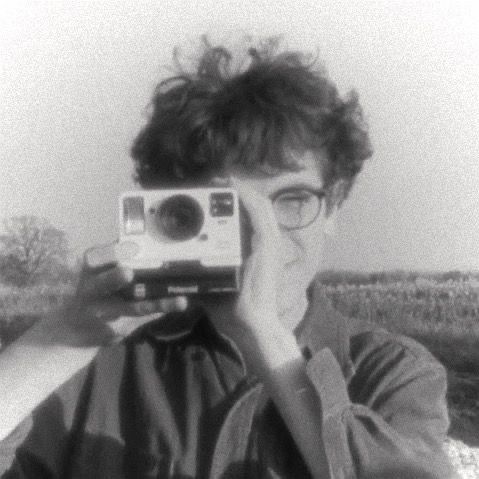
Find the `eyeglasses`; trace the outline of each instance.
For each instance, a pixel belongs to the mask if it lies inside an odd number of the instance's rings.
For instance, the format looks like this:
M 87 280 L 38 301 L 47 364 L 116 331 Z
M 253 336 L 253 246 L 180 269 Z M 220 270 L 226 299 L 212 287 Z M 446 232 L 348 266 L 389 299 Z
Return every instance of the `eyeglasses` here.
M 314 222 L 320 213 L 323 200 L 326 194 L 324 190 L 318 190 L 294 187 L 277 192 L 272 198 L 273 209 L 277 220 L 280 226 L 286 230 L 293 230 L 305 228 Z

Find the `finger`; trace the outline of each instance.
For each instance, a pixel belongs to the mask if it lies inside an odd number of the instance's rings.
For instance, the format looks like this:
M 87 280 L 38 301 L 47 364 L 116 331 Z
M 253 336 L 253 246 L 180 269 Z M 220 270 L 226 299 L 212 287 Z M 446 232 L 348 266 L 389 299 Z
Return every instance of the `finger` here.
M 276 218 L 272 206 L 271 201 L 246 184 L 235 178 L 231 178 L 231 185 L 237 190 L 239 197 L 249 216 L 252 228 L 256 234 L 263 238 L 274 235 L 278 229 Z
M 107 299 L 97 298 L 89 302 L 88 307 L 88 311 L 90 316 L 94 321 L 106 323 L 114 322 L 121 318 L 144 318 L 148 321 L 172 312 L 181 312 L 185 310 L 188 304 L 186 297 L 166 298 L 158 300 L 142 301 L 127 301 L 119 296 L 113 296 Z
M 243 287 L 249 287 L 253 292 L 257 284 L 274 284 L 277 278 L 277 262 L 274 256 L 269 252 L 260 248 L 256 249 L 245 262 L 244 266 L 242 282 Z
M 117 317 L 112 321 L 108 322 L 108 328 L 112 331 L 117 342 L 133 333 L 134 331 L 150 322 L 161 318 L 165 313 L 153 313 L 140 316 L 123 316 Z
M 116 261 L 116 258 L 114 254 L 114 243 L 109 243 L 111 244 L 100 245 L 92 247 L 85 251 L 84 255 L 83 260 L 84 265 L 87 270 L 93 270 L 97 269 L 102 268 L 109 265 L 114 265 Z
M 138 301 L 131 303 L 133 308 L 134 314 L 139 315 L 139 316 L 144 315 L 161 312 L 161 313 L 180 312 L 184 311 L 188 308 L 188 303 L 187 298 L 183 296 L 178 297 L 164 298 L 158 300 L 142 301 Z
M 84 264 L 87 270 L 94 271 L 105 269 L 113 266 L 119 262 L 132 258 L 137 253 L 139 248 L 137 244 L 133 242 L 115 242 L 90 248 L 84 254 Z
M 173 312 L 179 312 L 187 310 L 188 305 L 188 298 L 184 296 L 178 296 L 174 297 L 164 298 L 159 300 L 159 304 L 162 311 L 166 313 Z
M 129 302 L 116 298 L 112 298 L 107 301 L 97 301 L 90 305 L 91 316 L 94 322 L 89 328 L 97 328 L 101 331 L 101 325 L 108 325 L 108 328 L 113 332 L 115 337 L 121 338 L 127 336 L 137 329 L 141 326 L 151 321 L 159 319 L 169 313 L 183 311 L 187 305 L 187 297 L 173 297 L 154 301 L 145 301 Z
M 106 270 L 98 272 L 90 276 L 82 282 L 80 294 L 83 296 L 96 297 L 101 297 L 108 296 L 119 291 L 128 285 L 133 280 L 134 276 L 133 272 L 131 269 L 118 266 L 113 266 Z

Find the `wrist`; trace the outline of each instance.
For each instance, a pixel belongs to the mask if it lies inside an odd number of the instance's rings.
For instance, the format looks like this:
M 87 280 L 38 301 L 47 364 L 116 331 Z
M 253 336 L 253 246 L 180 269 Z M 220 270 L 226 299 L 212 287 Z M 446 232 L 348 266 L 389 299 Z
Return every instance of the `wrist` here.
M 272 318 L 259 319 L 254 322 L 250 322 L 240 339 L 241 344 L 238 344 L 248 362 L 253 364 L 254 369 L 260 369 L 266 371 L 273 371 L 281 368 L 286 364 L 303 357 L 297 344 L 295 336 L 276 319 Z

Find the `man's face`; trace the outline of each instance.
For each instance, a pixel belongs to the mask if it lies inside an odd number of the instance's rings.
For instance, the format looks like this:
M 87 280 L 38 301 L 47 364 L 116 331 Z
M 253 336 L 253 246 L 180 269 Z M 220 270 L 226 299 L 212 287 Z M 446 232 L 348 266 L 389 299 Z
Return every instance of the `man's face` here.
M 280 231 L 281 242 L 279 252 L 281 274 L 278 283 L 278 311 L 281 316 L 289 316 L 305 306 L 305 293 L 307 288 L 320 267 L 322 258 L 325 235 L 328 224 L 333 220 L 331 215 L 327 217 L 325 213 L 326 209 L 323 198 L 319 214 L 307 227 L 288 230 L 280 224 L 280 217 L 275 214 Z M 325 164 L 326 158 L 308 151 L 298 157 L 303 167 L 300 171 L 295 172 L 287 171 L 274 176 L 264 176 L 242 169 L 236 169 L 232 175 L 236 181 L 253 189 L 263 196 L 272 200 L 283 192 L 287 195 L 279 196 L 285 198 L 287 208 L 291 208 L 288 202 L 290 198 L 298 203 L 297 198 L 301 198 L 301 192 L 314 191 L 321 191 L 323 184 L 321 165 Z

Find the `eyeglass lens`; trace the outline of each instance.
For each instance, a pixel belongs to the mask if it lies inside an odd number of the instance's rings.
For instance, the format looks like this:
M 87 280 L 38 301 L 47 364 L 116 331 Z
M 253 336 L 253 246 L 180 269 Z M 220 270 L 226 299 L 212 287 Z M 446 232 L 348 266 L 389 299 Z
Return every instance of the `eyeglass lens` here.
M 293 229 L 302 228 L 313 222 L 319 214 L 321 206 L 321 199 L 313 192 L 305 190 L 300 190 L 280 194 L 273 202 L 273 207 L 278 221 L 280 225 L 288 229 Z

